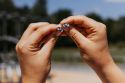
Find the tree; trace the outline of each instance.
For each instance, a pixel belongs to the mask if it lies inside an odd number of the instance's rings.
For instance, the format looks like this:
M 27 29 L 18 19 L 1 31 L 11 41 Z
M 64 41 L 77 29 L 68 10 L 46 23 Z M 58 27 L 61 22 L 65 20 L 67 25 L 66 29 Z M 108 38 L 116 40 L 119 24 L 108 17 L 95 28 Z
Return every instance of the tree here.
M 12 12 L 16 10 L 16 8 L 12 0 L 1 0 L 0 5 L 1 3 L 1 10 L 3 11 Z
M 65 18 L 72 15 L 72 12 L 68 9 L 61 9 L 51 15 L 51 21 L 52 23 L 56 23 L 57 24 L 58 23 Z
M 37 0 L 37 1 L 33 7 L 31 11 L 32 14 L 36 16 L 47 17 L 47 6 L 46 8 L 47 1 L 45 0 Z
M 91 13 L 86 14 L 86 16 L 91 18 L 97 21 L 102 22 L 103 22 L 103 20 L 101 16 L 93 12 Z
M 28 6 L 24 6 L 20 8 L 16 8 L 17 12 L 21 15 L 31 14 L 30 13 L 30 8 Z
M 118 41 L 122 42 L 120 41 L 125 41 L 125 17 L 123 17 L 119 18 L 116 22 L 113 23 L 113 28 L 111 34 L 111 35 L 113 42 L 120 42 Z
M 113 26 L 115 22 L 115 20 L 111 18 L 107 18 L 109 19 L 106 19 L 104 23 L 106 24 L 107 30 L 107 34 L 109 42 L 111 42 L 111 44 L 114 40 L 113 39 Z
M 3 8 L 2 0 L 0 0 L 0 12 Z

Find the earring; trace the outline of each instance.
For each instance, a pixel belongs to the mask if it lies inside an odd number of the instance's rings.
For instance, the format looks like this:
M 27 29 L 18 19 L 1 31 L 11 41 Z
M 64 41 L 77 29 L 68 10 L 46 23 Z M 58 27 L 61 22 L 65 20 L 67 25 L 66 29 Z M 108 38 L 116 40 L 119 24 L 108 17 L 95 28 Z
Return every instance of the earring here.
M 57 25 L 57 31 L 60 31 L 61 33 L 65 31 L 63 30 L 68 30 L 70 28 L 70 24 L 66 23 L 62 24 L 61 26 L 61 24 Z
M 65 23 L 61 26 L 64 28 L 69 28 L 70 26 L 70 24 L 66 23 Z
M 58 25 L 57 26 L 57 31 L 60 31 L 62 33 L 64 31 L 61 24 L 60 24 Z

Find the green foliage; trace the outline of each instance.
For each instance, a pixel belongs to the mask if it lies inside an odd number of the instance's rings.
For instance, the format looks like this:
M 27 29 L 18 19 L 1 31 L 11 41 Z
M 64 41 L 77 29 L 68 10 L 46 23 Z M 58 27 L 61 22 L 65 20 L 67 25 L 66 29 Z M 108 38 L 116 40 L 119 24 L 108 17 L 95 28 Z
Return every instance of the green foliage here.
M 115 21 L 116 20 L 114 20 L 110 18 L 106 19 L 104 23 L 106 24 L 107 28 L 107 34 L 109 42 L 113 42 L 115 40 L 112 38 L 113 34 L 112 33 L 113 29 L 113 25 Z
M 16 8 L 16 11 L 21 15 L 25 15 L 30 14 L 30 8 L 27 6 L 25 6 L 21 8 Z
M 86 14 L 86 16 L 91 18 L 99 22 L 103 22 L 103 20 L 101 16 L 93 12 L 91 13 Z
M 0 3 L 0 10 L 10 12 L 12 12 L 16 10 L 15 8 L 16 8 L 12 1 L 13 0 L 1 0 Z
M 68 9 L 61 9 L 51 15 L 51 22 L 56 24 L 60 23 L 60 21 L 67 17 L 72 15 L 72 12 Z
M 66 37 L 61 37 L 58 39 L 57 46 L 58 47 L 75 47 L 76 46 L 75 43 L 70 39 L 72 38 Z
M 114 42 L 125 41 L 125 17 L 123 17 L 119 18 L 115 23 L 114 21 L 113 28 L 111 34 L 114 41 Z
M 0 12 L 3 8 L 2 0 L 0 0 Z
M 69 63 L 76 62 L 82 62 L 79 52 L 80 51 L 76 48 L 57 48 L 55 49 L 54 49 L 53 53 L 54 57 L 53 55 L 52 58 L 53 61 L 58 61 L 56 62 L 60 61 L 71 62 Z
M 45 17 L 47 17 L 47 11 L 46 4 L 47 0 L 37 0 L 37 1 L 31 10 L 32 15 L 40 16 Z

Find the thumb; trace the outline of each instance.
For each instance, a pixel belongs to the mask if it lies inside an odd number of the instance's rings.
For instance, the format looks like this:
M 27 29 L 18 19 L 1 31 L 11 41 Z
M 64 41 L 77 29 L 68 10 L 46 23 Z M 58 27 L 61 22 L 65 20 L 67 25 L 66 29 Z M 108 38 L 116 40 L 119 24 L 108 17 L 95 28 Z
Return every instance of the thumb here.
M 44 53 L 44 55 L 47 60 L 50 59 L 51 59 L 51 57 L 52 51 L 58 38 L 58 37 L 52 34 L 47 40 L 44 44 L 40 51 L 43 55 Z
M 75 28 L 73 27 L 68 27 L 71 28 L 66 30 L 65 28 L 64 30 L 66 34 L 70 37 L 71 37 L 72 40 L 76 43 L 77 47 L 81 48 L 79 49 L 84 48 L 82 49 L 86 48 L 87 44 L 88 46 L 88 41 L 89 41 L 86 37 Z

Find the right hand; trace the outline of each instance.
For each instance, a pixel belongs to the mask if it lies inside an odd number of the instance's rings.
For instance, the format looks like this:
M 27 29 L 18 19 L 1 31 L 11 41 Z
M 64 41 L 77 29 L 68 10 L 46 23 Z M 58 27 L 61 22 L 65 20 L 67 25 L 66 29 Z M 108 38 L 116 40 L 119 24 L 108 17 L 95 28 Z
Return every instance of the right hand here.
M 112 58 L 110 57 L 110 53 L 109 53 L 107 40 L 106 31 L 106 26 L 103 24 L 93 20 L 87 17 L 83 16 L 73 16 L 69 17 L 65 19 L 61 22 L 61 24 L 68 23 L 72 25 L 72 24 L 74 25 L 78 25 L 82 30 L 84 34 L 80 33 L 76 28 L 77 27 L 72 28 L 71 27 L 69 31 L 64 31 L 68 33 L 66 34 L 71 37 L 75 42 L 80 49 L 81 55 L 86 62 L 90 65 L 93 66 L 97 66 L 95 67 L 100 66 L 98 67 L 103 66 L 110 63 L 111 61 L 112 63 Z
M 89 18 L 84 16 L 72 16 L 65 19 L 61 22 L 61 24 L 68 23 L 72 25 L 79 25 L 76 27 L 74 26 L 73 28 L 71 25 L 70 29 L 64 31 L 68 34 L 66 35 L 70 36 L 72 38 L 79 48 L 81 53 L 82 58 L 94 69 L 100 78 L 103 82 L 104 83 L 125 83 L 124 77 L 124 73 L 116 66 L 113 60 L 110 55 L 107 41 L 106 30 L 106 26 L 103 24 Z M 82 33 L 80 33 L 77 29 L 77 27 L 80 27 L 82 29 Z

